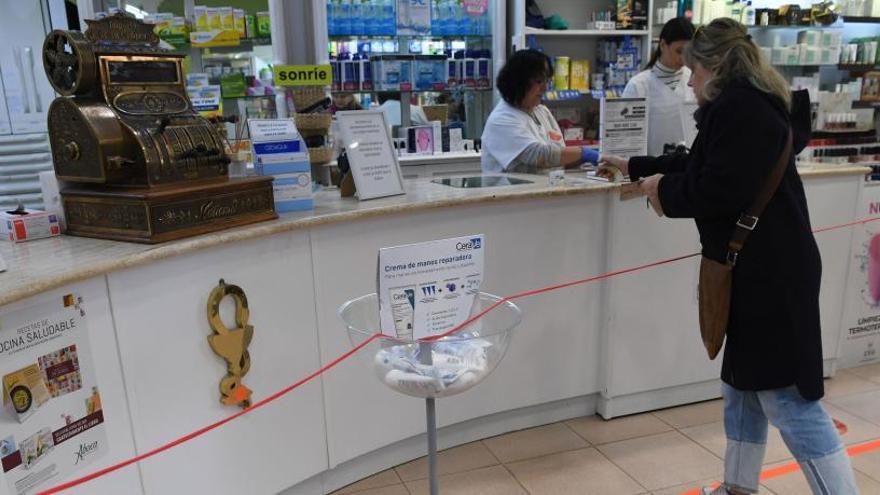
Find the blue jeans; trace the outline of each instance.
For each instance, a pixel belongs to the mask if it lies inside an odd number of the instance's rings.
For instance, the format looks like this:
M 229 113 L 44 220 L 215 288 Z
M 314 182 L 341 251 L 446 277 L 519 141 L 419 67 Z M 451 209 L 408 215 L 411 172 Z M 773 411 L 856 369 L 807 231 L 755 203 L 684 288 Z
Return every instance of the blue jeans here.
M 760 391 L 741 391 L 723 383 L 725 433 L 727 437 L 725 461 L 724 485 L 731 490 L 747 493 L 757 493 L 767 440 L 768 422 L 778 428 L 786 445 L 799 464 L 814 494 L 829 495 L 849 495 L 859 493 L 848 456 L 831 419 L 818 401 L 810 401 L 803 399 L 795 387 Z

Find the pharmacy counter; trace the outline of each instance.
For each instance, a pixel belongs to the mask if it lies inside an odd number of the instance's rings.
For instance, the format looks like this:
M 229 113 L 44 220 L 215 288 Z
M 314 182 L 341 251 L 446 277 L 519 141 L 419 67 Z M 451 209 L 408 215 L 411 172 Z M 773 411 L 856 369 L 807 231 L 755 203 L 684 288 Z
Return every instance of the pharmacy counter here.
M 0 274 L 0 316 L 55 300 L 71 292 L 83 298 L 97 380 L 101 388 L 110 452 L 80 474 L 146 452 L 236 411 L 219 403 L 217 386 L 226 366 L 206 344 L 211 331 L 204 312 L 209 294 L 221 278 L 246 292 L 255 336 L 250 346 L 251 368 L 244 380 L 257 401 L 311 373 L 352 347 L 335 310 L 345 301 L 375 290 L 377 250 L 382 247 L 474 233 L 485 233 L 485 291 L 505 295 L 699 250 L 693 222 L 658 219 L 641 200 L 620 201 L 618 185 L 596 182 L 549 188 L 545 177 L 519 176 L 535 183 L 482 189 L 455 189 L 422 179 L 406 181 L 407 195 L 364 202 L 339 198 L 336 190 L 318 193 L 314 212 L 283 215 L 279 220 L 155 246 L 66 237 L 0 246 L 10 270 Z M 476 391 L 438 401 L 441 447 L 600 411 L 607 417 L 718 396 L 717 363 L 706 360 L 697 337 L 694 259 L 610 280 L 569 288 L 518 301 L 525 315 L 503 363 Z M 356 356 L 281 399 L 186 444 L 92 482 L 70 493 L 188 493 L 321 494 L 424 453 L 423 402 L 394 393 L 373 377 L 364 358 Z M 865 168 L 803 172 L 815 226 L 854 219 Z M 847 259 L 850 231 L 843 230 L 819 236 L 824 262 L 822 313 L 829 338 L 838 332 Z M 646 311 L 628 311 L 624 301 L 643 297 Z M 836 348 L 825 351 L 832 373 Z M 0 494 L 9 493 L 7 483 L 0 483 Z

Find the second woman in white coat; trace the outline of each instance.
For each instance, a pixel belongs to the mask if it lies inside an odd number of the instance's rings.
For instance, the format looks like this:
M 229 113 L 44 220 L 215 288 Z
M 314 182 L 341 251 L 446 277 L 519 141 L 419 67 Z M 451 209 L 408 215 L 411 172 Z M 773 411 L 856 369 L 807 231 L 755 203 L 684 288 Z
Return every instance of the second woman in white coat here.
M 692 143 L 686 142 L 687 132 L 686 126 L 693 120 L 691 107 L 694 111 L 696 102 L 693 92 L 687 83 L 691 72 L 684 65 L 681 54 L 684 47 L 693 37 L 695 30 L 690 21 L 682 17 L 669 20 L 664 26 L 660 34 L 658 47 L 652 55 L 646 69 L 632 78 L 627 85 L 623 93 L 625 98 L 642 97 L 648 98 L 649 111 L 648 144 L 648 154 L 654 156 L 662 155 L 665 144 L 678 144 L 684 141 L 688 147 Z

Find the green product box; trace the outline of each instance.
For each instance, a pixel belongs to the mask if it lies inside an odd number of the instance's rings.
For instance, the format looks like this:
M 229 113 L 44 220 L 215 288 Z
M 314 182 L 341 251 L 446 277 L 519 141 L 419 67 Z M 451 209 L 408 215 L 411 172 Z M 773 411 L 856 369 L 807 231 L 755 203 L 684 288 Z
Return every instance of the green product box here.
M 245 23 L 246 37 L 252 39 L 257 37 L 256 24 L 256 17 L 251 14 L 245 14 Z
M 224 98 L 238 97 L 242 97 L 246 95 L 246 85 L 244 76 L 240 73 L 234 73 L 221 76 L 220 81 L 221 93 Z
M 271 25 L 269 12 L 258 12 L 256 16 L 257 32 L 258 37 L 267 38 L 271 36 Z

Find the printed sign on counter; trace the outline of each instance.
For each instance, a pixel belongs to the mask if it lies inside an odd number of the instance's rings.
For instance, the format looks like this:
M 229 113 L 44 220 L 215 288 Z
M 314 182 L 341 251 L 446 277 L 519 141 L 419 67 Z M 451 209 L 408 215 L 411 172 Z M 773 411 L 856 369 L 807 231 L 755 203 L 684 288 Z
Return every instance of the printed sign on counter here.
M 85 306 L 82 298 L 69 294 L 58 299 L 0 315 L 0 356 L 3 400 L 0 460 L 10 493 L 18 495 L 30 494 L 46 488 L 75 472 L 87 469 L 87 465 L 109 452 L 104 415 L 89 343 Z
M 852 247 L 848 280 L 849 285 L 846 290 L 844 313 L 838 356 L 838 365 L 842 368 L 853 367 L 880 361 L 880 223 L 867 223 L 853 228 Z M 880 184 L 867 184 L 863 190 L 862 204 L 857 215 L 858 218 L 880 216 Z
M 377 290 L 380 306 L 380 320 L 382 332 L 404 340 L 413 340 L 444 333 L 467 319 L 482 284 L 484 260 L 484 235 L 473 235 L 381 249 L 379 253 Z
M 647 155 L 647 138 L 648 106 L 645 98 L 602 98 L 600 108 L 600 153 L 620 156 L 626 158 L 636 156 Z
M 311 177 L 311 167 L 308 150 L 292 119 L 249 119 L 248 123 L 257 173 L 264 176 L 274 176 L 273 187 L 276 212 L 283 212 L 309 210 L 314 207 Z
M 387 118 L 383 110 L 374 110 L 337 112 L 337 121 L 347 153 L 359 200 L 364 200 L 401 194 L 405 194 L 402 175 L 396 154 L 392 145 Z

